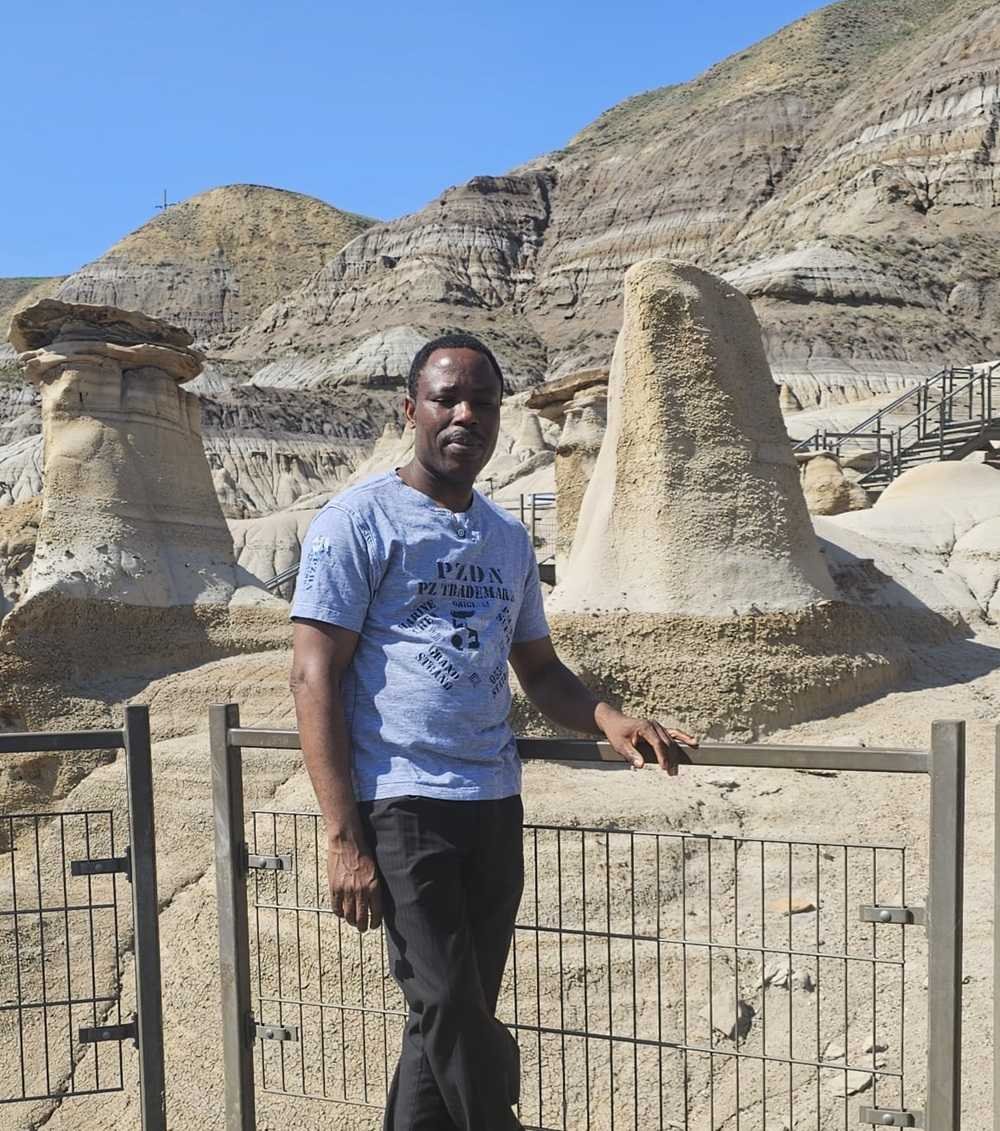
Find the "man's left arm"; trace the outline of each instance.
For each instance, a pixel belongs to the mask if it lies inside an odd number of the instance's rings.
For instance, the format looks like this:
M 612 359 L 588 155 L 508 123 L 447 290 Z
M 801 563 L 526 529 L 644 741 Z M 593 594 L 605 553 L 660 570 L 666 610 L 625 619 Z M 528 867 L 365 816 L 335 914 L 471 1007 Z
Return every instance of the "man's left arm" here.
M 625 715 L 608 703 L 598 699 L 558 657 L 550 637 L 546 637 L 515 644 L 511 648 L 510 660 L 522 688 L 531 701 L 553 722 L 577 732 L 594 734 L 603 733 L 614 750 L 635 769 L 641 768 L 645 761 L 639 746 L 646 744 L 652 749 L 661 768 L 671 775 L 676 775 L 681 745 L 698 746 L 696 738 L 680 730 L 669 728 L 654 720 L 636 718 Z

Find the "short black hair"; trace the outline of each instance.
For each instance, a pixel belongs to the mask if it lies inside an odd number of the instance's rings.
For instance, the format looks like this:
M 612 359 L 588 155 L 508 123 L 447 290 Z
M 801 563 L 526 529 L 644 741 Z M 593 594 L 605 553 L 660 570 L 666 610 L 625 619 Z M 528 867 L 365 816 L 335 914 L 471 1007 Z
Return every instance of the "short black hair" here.
M 470 333 L 454 332 L 439 336 L 427 342 L 417 353 L 412 361 L 407 380 L 407 391 L 410 398 L 415 401 L 417 397 L 417 391 L 420 374 L 432 354 L 439 349 L 466 349 L 481 353 L 489 362 L 499 380 L 501 399 L 505 390 L 505 381 L 499 365 L 494 355 L 487 346 Z

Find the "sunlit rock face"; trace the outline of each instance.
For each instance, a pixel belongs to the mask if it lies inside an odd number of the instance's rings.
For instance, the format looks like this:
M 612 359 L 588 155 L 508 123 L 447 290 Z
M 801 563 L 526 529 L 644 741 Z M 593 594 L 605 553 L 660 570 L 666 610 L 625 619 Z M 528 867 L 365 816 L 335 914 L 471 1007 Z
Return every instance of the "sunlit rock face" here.
M 18 551 L 17 587 L 8 579 L 0 635 L 0 684 L 4 711 L 26 724 L 47 724 L 72 712 L 99 720 L 107 714 L 104 700 L 119 679 L 141 680 L 144 674 L 173 670 L 233 652 L 273 646 L 286 640 L 286 605 L 259 588 L 244 584 L 202 444 L 199 399 L 179 386 L 199 373 L 202 361 L 186 331 L 134 312 L 45 300 L 15 315 L 10 335 L 28 379 L 40 389 L 44 452 L 41 503 L 14 528 L 13 521 L 28 503 L 10 507 L 8 542 Z
M 625 311 L 608 382 L 607 427 L 579 512 L 573 544 L 548 604 L 553 636 L 573 664 L 608 695 L 645 714 L 669 713 L 691 727 L 715 735 L 752 735 L 890 686 L 907 670 L 904 653 L 881 614 L 843 602 L 819 551 L 751 303 L 724 281 L 690 265 L 651 260 L 631 268 L 625 278 Z M 520 700 L 518 722 L 531 727 L 546 725 Z
M 573 547 L 551 607 L 562 610 L 616 610 L 707 616 L 803 608 L 834 596 L 833 586 L 818 550 L 752 307 L 743 295 L 720 280 L 689 265 L 652 261 L 632 267 L 625 279 L 625 317 L 612 364 L 608 394 L 608 426 L 580 511 Z
M 28 378 L 41 389 L 44 449 L 43 500 L 30 595 L 53 589 L 73 598 L 104 598 L 144 606 L 192 605 L 202 601 L 228 602 L 236 586 L 232 542 L 214 490 L 201 439 L 200 401 L 178 386 L 196 375 L 202 364 L 187 332 L 115 308 L 79 306 L 48 300 L 16 316 L 11 334 Z

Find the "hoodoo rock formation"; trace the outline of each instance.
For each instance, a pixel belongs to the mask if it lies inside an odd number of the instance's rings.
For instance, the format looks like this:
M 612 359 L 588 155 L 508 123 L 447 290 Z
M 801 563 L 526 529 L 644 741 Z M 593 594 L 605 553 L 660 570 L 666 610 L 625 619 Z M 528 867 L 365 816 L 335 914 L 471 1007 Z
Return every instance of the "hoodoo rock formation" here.
M 607 392 L 604 386 L 590 386 L 578 391 L 565 406 L 562 430 L 559 437 L 555 466 L 555 476 L 557 500 L 557 573 L 562 574 L 572 546 L 580 510 L 587 487 L 592 478 L 605 434 L 607 411 Z
M 198 374 L 202 363 L 188 332 L 133 312 L 45 300 L 15 316 L 10 335 L 29 379 L 41 388 L 44 446 L 43 492 L 29 583 L 0 625 L 0 698 L 6 714 L 27 726 L 47 725 L 68 713 L 71 700 L 93 700 L 90 710 L 74 702 L 73 719 L 102 717 L 101 693 L 92 688 L 119 676 L 141 679 L 230 653 L 284 643 L 283 606 L 262 590 L 242 585 L 229 531 L 217 498 L 201 440 L 199 400 L 178 386 Z
M 565 650 L 581 659 L 591 677 L 655 711 L 666 703 L 693 726 L 748 732 L 881 688 L 898 673 L 898 663 L 876 639 L 870 614 L 840 602 L 812 528 L 753 309 L 743 295 L 719 279 L 689 265 L 652 261 L 635 266 L 626 274 L 624 323 L 615 350 L 609 385 L 607 430 L 581 509 L 572 550 L 550 604 L 554 631 Z
M 703 616 L 803 608 L 836 595 L 812 529 L 752 307 L 740 292 L 696 267 L 652 260 L 630 269 L 625 278 L 625 320 L 615 350 L 609 384 L 608 427 L 584 498 L 564 581 L 553 596 L 552 608 Z

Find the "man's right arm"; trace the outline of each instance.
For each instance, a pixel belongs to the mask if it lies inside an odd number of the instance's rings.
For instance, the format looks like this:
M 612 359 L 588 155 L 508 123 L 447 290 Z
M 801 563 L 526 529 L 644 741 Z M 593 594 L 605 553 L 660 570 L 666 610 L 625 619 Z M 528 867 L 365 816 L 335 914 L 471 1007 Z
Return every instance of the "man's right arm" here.
M 312 620 L 296 619 L 294 627 L 291 681 L 304 760 L 326 825 L 328 849 L 328 873 L 333 911 L 361 931 L 378 927 L 381 921 L 381 902 L 374 861 L 362 829 L 353 788 L 350 741 L 341 699 L 341 681 L 358 643 L 358 633 L 339 626 Z

